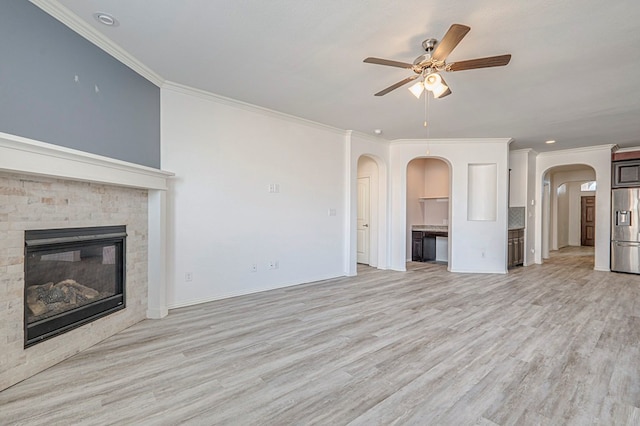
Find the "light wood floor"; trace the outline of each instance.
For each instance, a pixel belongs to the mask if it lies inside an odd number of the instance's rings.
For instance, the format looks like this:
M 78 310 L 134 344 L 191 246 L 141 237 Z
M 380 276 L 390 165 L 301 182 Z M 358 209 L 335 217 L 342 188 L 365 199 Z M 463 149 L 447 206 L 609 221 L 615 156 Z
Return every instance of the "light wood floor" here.
M 507 275 L 451 274 L 441 265 L 411 263 L 406 273 L 361 268 L 358 277 L 337 279 L 173 310 L 165 320 L 143 322 L 50 369 L 0 393 L 0 423 L 32 425 L 73 424 L 278 424 L 348 424 L 537 425 L 640 424 L 640 276 L 593 271 L 592 250 L 572 247 L 556 253 L 546 264 L 514 269 Z

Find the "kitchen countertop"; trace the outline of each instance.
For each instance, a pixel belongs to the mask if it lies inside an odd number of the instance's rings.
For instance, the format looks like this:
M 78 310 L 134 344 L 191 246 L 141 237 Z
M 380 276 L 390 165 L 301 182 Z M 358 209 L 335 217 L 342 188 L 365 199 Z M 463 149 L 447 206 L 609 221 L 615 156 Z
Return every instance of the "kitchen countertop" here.
M 448 233 L 448 226 L 446 225 L 412 225 L 412 231 L 438 232 L 441 232 Z
M 412 231 L 438 232 L 448 232 L 448 225 L 412 225 Z M 526 228 L 523 226 L 514 226 L 507 229 L 510 230 L 519 230 Z

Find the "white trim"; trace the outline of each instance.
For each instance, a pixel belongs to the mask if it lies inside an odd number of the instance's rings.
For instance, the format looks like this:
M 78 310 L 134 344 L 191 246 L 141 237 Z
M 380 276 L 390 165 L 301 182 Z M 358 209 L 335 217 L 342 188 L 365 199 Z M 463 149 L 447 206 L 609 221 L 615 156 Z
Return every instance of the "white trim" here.
M 453 273 L 474 274 L 507 274 L 509 270 L 478 270 L 456 269 L 449 269 L 448 271 Z
M 390 141 L 390 144 L 395 145 L 422 145 L 426 143 L 433 144 L 457 144 L 480 143 L 486 142 L 491 143 L 500 143 L 509 144 L 515 140 L 511 138 L 471 138 L 461 139 L 457 138 L 455 139 L 398 139 Z
M 164 78 L 148 67 L 100 32 L 88 24 L 78 16 L 57 1 L 53 0 L 29 0 L 35 5 L 86 39 L 154 84 L 159 87 L 164 83 Z
M 349 136 L 356 136 L 369 142 L 375 143 L 383 145 L 388 146 L 390 141 L 381 136 L 371 135 L 370 134 L 354 130 L 347 130 Z M 367 154 L 361 154 L 364 155 L 369 155 Z
M 281 284 L 275 285 L 268 288 L 253 291 L 251 290 L 247 291 L 229 292 L 223 295 L 193 299 L 169 305 L 168 308 L 170 310 L 185 307 L 221 300 L 252 294 L 256 294 L 279 289 L 286 289 L 288 290 L 296 286 L 313 284 L 319 281 L 322 281 L 339 278 L 343 276 L 329 275 L 323 275 L 311 279 L 302 283 L 298 282 Z
M 167 299 L 167 258 L 166 213 L 167 209 L 166 204 L 166 191 L 158 190 L 148 190 L 148 197 L 148 278 L 147 301 L 147 317 L 153 319 L 159 319 L 164 317 L 168 314 Z
M 21 173 L 82 181 L 102 183 L 129 187 L 162 190 L 167 190 L 167 180 L 173 173 L 72 149 L 46 143 L 10 134 L 0 133 L 0 170 L 8 172 Z
M 551 157 L 561 155 L 566 155 L 569 153 L 581 153 L 586 152 L 599 151 L 605 149 L 611 150 L 618 145 L 614 144 L 604 144 L 602 145 L 592 146 L 586 147 L 565 149 L 561 150 L 549 151 L 538 153 L 538 158 Z
M 614 145 L 613 151 L 616 153 L 632 152 L 639 151 L 640 151 L 640 147 L 636 146 L 634 147 L 620 148 L 616 149 L 617 145 Z
M 510 149 L 509 154 L 528 153 L 533 153 L 534 155 L 538 155 L 538 152 L 530 148 L 525 148 L 521 149 L 511 150 Z
M 317 128 L 323 130 L 332 132 L 339 135 L 345 135 L 347 130 L 342 129 L 292 115 L 263 107 L 212 93 L 204 90 L 198 89 L 166 80 L 160 89 L 169 90 L 190 96 L 194 96 L 206 100 L 252 112 L 261 114 L 284 120 Z

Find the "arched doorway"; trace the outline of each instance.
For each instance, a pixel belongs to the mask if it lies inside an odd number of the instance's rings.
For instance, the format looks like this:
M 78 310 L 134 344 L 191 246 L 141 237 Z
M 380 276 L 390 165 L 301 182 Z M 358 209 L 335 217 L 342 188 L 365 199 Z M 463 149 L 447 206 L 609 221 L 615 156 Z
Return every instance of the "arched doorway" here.
M 542 258 L 546 259 L 570 248 L 582 248 L 580 253 L 589 256 L 593 262 L 594 253 L 596 226 L 607 226 L 609 218 L 597 218 L 595 214 L 596 194 L 596 172 L 593 167 L 582 164 L 568 164 L 551 167 L 545 171 L 542 178 L 544 183 L 542 225 Z
M 407 236 L 406 255 L 407 261 L 430 261 L 447 265 L 450 257 L 449 238 L 450 200 L 451 173 L 449 163 L 442 159 L 433 157 L 420 157 L 412 160 L 407 164 L 406 193 L 406 212 Z
M 357 167 L 357 196 L 356 219 L 356 259 L 357 263 L 372 266 L 378 266 L 379 250 L 379 240 L 378 235 L 380 227 L 379 203 L 379 193 L 380 177 L 378 164 L 375 159 L 367 155 L 363 155 L 358 158 Z
M 538 154 L 536 161 L 536 168 L 535 183 L 538 202 L 535 203 L 535 248 L 534 252 L 535 262 L 539 264 L 543 262 L 543 240 L 550 242 L 549 235 L 551 231 L 551 226 L 545 233 L 543 221 L 545 211 L 554 212 L 548 209 L 552 202 L 546 203 L 541 199 L 544 193 L 545 176 L 551 176 L 547 173 L 560 166 L 570 166 L 577 165 L 589 167 L 595 171 L 595 180 L 597 184 L 595 206 L 596 221 L 594 247 L 594 269 L 601 271 L 610 271 L 610 261 L 611 245 L 610 232 L 611 204 L 611 151 L 614 145 L 603 145 L 588 148 L 568 150 L 545 152 Z M 550 225 L 551 219 L 545 221 Z

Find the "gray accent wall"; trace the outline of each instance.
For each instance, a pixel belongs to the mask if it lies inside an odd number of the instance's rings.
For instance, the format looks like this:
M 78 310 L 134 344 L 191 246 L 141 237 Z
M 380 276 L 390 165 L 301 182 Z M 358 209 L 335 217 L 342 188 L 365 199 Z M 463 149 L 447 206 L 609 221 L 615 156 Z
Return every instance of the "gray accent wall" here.
M 21 136 L 49 143 L 156 168 L 160 168 L 160 89 L 156 86 L 28 1 L 24 0 L 1 0 L 0 5 L 0 132 Z

